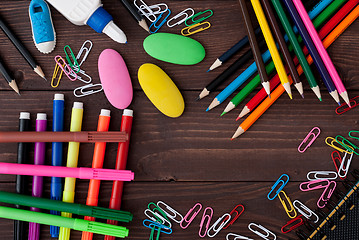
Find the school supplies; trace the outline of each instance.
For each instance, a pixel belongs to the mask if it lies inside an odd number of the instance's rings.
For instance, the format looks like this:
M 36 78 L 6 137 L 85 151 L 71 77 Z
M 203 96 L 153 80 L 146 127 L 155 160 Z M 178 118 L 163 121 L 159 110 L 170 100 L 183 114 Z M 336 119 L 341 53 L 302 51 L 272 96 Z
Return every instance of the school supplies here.
M 123 5 L 137 22 L 138 22 L 139 26 L 141 26 L 145 31 L 149 32 L 149 29 L 147 24 L 145 20 L 133 7 L 127 0 L 121 0 L 121 2 Z
M 185 107 L 183 98 L 180 92 L 177 87 L 168 75 L 160 68 L 153 64 L 147 63 L 139 67 L 138 73 L 138 79 L 142 89 L 146 95 L 156 108 L 165 115 L 169 117 L 176 118 L 182 115 Z
M 0 61 L 0 71 L 5 80 L 7 81 L 9 85 L 14 91 L 20 95 L 20 93 L 18 87 L 14 78 L 12 77 L 3 64 L 1 58 Z
M 17 38 L 14 34 L 3 21 L 0 16 L 0 27 L 2 30 L 10 40 L 17 49 L 32 68 L 38 75 L 47 81 L 43 72 L 41 68 L 35 61 L 29 52 L 24 46 Z
M 77 79 L 77 75 L 76 73 L 66 62 L 60 55 L 56 55 L 54 59 L 56 63 L 58 66 L 62 71 L 58 79 L 58 83 L 56 84 L 54 84 L 56 87 L 59 84 L 62 74 L 63 71 L 67 77 L 72 81 L 74 81 Z M 56 77 L 57 73 L 59 69 L 55 67 L 54 73 L 53 75 L 51 84 L 53 85 L 52 83 Z
M 283 189 L 285 186 L 289 181 L 289 176 L 286 174 L 282 174 L 272 187 L 270 192 L 267 194 L 267 198 L 270 200 L 274 200 Z M 275 193 L 273 194 L 275 195 L 271 196 L 273 192 Z M 273 191 L 276 190 L 275 192 Z
M 166 215 L 168 217 L 172 220 L 176 222 L 176 223 L 180 223 L 183 219 L 183 216 L 177 211 L 171 207 L 167 204 L 162 201 L 158 201 L 157 204 L 158 208 L 160 208 Z M 161 206 L 162 204 L 162 208 Z
M 98 69 L 101 83 L 106 97 L 111 104 L 115 107 L 119 109 L 123 109 L 127 108 L 130 104 L 132 100 L 133 96 L 133 91 L 131 79 L 125 62 L 120 54 L 116 51 L 112 49 L 106 49 L 101 52 L 98 61 Z
M 263 87 L 268 95 L 270 95 L 270 85 L 267 73 L 265 67 L 263 59 L 262 59 L 260 50 L 255 34 L 253 27 L 252 21 L 251 21 L 247 6 L 246 7 L 246 2 L 243 0 L 239 0 L 240 5 L 242 14 L 243 16 L 249 38 L 249 41 L 257 68 L 259 73 L 261 82 Z
M 233 240 L 239 239 L 244 240 L 254 240 L 249 238 L 248 237 L 233 233 L 228 233 L 226 236 L 226 240 L 232 240 L 231 238 L 233 235 Z
M 37 49 L 42 53 L 48 54 L 54 50 L 56 43 L 56 35 L 54 27 L 52 21 L 50 8 L 44 0 L 31 0 L 29 7 L 29 14 L 32 32 L 33 40 Z
M 22 142 L 18 143 L 17 154 L 17 163 L 19 164 L 23 164 L 29 162 L 28 159 L 28 144 L 26 143 L 20 143 Z M 14 222 L 14 240 L 24 240 L 25 238 L 25 222 L 16 220 Z M 26 131 L 30 130 L 30 113 L 28 112 L 20 112 L 19 123 L 19 131 Z M 16 188 L 15 186 L 16 193 L 23 194 L 25 194 L 27 189 L 26 184 L 27 186 L 25 177 L 20 175 L 16 175 Z M 22 208 L 18 205 L 16 205 L 16 208 Z
M 186 21 L 186 20 L 194 15 L 194 10 L 191 8 L 187 8 L 174 16 L 167 21 L 167 26 L 171 28 L 175 26 L 179 25 Z M 175 20 L 178 20 L 177 21 L 173 23 L 171 23 Z M 181 19 L 179 20 L 176 19 Z
M 213 15 L 213 11 L 210 9 L 208 9 L 204 11 L 201 11 L 188 18 L 185 20 L 185 24 L 186 26 L 190 26 L 201 22 L 209 18 Z
M 307 135 L 298 147 L 298 152 L 303 153 L 309 148 L 318 137 L 321 131 L 320 130 L 318 127 L 314 127 Z M 305 149 L 301 149 L 303 144 L 305 144 L 306 142 L 307 144 L 304 148 Z M 308 143 L 307 142 L 310 137 L 311 139 Z
M 203 22 L 199 23 L 186 27 L 181 30 L 181 34 L 184 36 L 189 36 L 194 34 L 205 30 L 211 27 L 211 24 L 208 22 Z
M 35 143 L 34 154 L 34 165 L 44 165 L 45 163 L 45 157 L 46 147 L 44 142 L 37 142 Z M 42 197 L 43 187 L 43 177 L 39 176 L 35 176 L 33 177 L 32 188 L 32 196 L 35 197 Z M 36 130 L 37 132 L 41 132 L 46 131 L 47 125 L 47 115 L 44 113 L 39 113 L 37 114 L 36 123 Z M 30 222 L 29 225 L 29 235 L 28 239 L 31 240 L 38 240 L 40 237 L 40 225 L 36 223 Z M 29 210 L 38 212 L 41 210 L 33 207 Z
M 198 215 L 202 208 L 202 204 L 198 203 L 196 203 L 185 215 L 180 223 L 180 227 L 183 229 L 186 229 L 192 222 L 197 215 Z
M 291 218 L 292 219 L 297 217 L 297 213 L 290 199 L 287 195 L 283 190 L 281 190 L 278 195 L 278 197 L 289 218 Z M 283 195 L 283 197 L 280 196 Z
M 350 102 L 350 106 L 349 106 L 345 103 L 335 109 L 336 114 L 340 115 L 358 106 L 358 104 L 357 100 L 359 97 L 359 96 L 357 96 L 349 100 Z
M 212 226 L 208 229 L 207 234 L 207 236 L 212 238 L 213 237 L 217 235 L 230 220 L 231 219 L 231 215 L 227 213 L 225 213 L 214 222 Z M 211 233 L 212 231 L 213 233 L 213 234 Z
M 253 223 L 250 223 L 247 228 L 257 235 L 264 239 L 269 240 L 276 240 L 276 235 L 272 232 L 266 228 L 261 225 Z M 258 231 L 259 229 L 261 231 Z M 258 230 L 256 230 L 257 228 Z
M 151 34 L 156 33 L 166 22 L 171 13 L 171 12 L 168 8 L 167 11 L 161 13 L 156 19 L 156 21 L 155 21 L 150 25 L 149 29 Z M 163 14 L 166 13 L 165 15 Z M 153 29 L 155 30 L 152 30 Z
M 329 180 L 335 180 L 337 177 L 338 176 L 336 172 L 332 171 L 311 171 L 307 173 L 307 178 L 309 181 L 320 180 L 326 179 Z
M 0 217 L 9 219 L 18 220 L 29 222 L 35 222 L 39 224 L 48 225 L 52 225 L 56 226 L 63 227 L 80 231 L 88 231 L 99 234 L 109 234 L 113 236 L 124 238 L 124 237 L 128 236 L 128 229 L 118 226 L 114 226 L 102 223 L 86 221 L 81 219 L 74 219 L 43 213 L 29 211 L 0 206 Z
M 126 170 L 99 169 L 88 168 L 66 167 L 54 166 L 40 165 L 24 164 L 10 163 L 6 163 L 0 162 L 0 174 L 9 174 L 24 175 L 35 176 L 56 177 L 60 177 L 86 179 L 109 180 L 124 181 L 128 181 L 133 180 L 134 176 L 133 172 Z
M 133 216 L 130 212 L 111 209 L 74 203 L 68 203 L 56 200 L 52 200 L 45 198 L 34 197 L 25 195 L 0 191 L 0 202 L 11 204 L 15 204 L 23 206 L 40 208 L 43 209 L 70 212 L 74 214 L 85 216 L 89 216 L 98 218 L 103 219 L 111 219 L 123 222 L 128 222 L 132 221 Z
M 301 1 L 299 0 L 292 0 L 311 38 L 321 57 L 331 77 L 331 78 L 335 85 L 337 89 L 339 94 L 349 106 L 350 106 L 348 94 L 330 58 L 322 43 L 320 38 L 313 25 Z
M 199 231 L 199 235 L 201 238 L 205 237 L 210 227 L 210 223 L 213 215 L 213 209 L 210 207 L 206 207 L 204 210 L 200 223 Z M 204 231 L 202 230 L 203 228 L 204 230 Z
M 93 206 L 98 206 L 98 199 L 100 187 L 100 181 L 96 180 L 90 180 L 88 191 L 87 199 L 86 201 L 86 205 Z M 101 143 L 97 142 L 95 144 L 92 163 L 92 168 L 103 168 L 104 156 L 105 158 L 106 143 Z M 98 120 L 97 131 L 105 132 L 108 131 L 110 123 L 110 110 L 105 109 L 101 109 L 101 111 Z M 92 239 L 92 234 L 88 232 L 82 232 L 82 240 L 88 239 Z M 87 216 L 83 219 L 91 221 L 95 221 L 95 218 Z
M 152 10 L 143 0 L 139 0 L 140 3 L 141 1 L 141 5 L 139 5 L 137 4 L 137 0 L 134 0 L 133 3 L 135 7 L 139 10 L 140 14 L 144 16 L 151 22 L 152 22 L 156 21 L 157 17 L 156 16 Z
M 315 223 L 319 221 L 319 217 L 318 216 L 315 212 L 308 208 L 308 207 L 298 200 L 294 200 L 296 201 L 293 201 L 293 205 L 297 210 L 299 213 L 300 214 L 309 220 L 311 220 Z M 313 220 L 313 215 L 316 218 L 314 219 Z
M 281 228 L 281 232 L 284 233 L 288 233 L 292 231 L 300 226 L 304 224 L 304 219 L 303 221 L 302 215 L 300 215 L 295 218 L 294 218 L 289 221 Z
M 233 224 L 244 211 L 244 206 L 241 204 L 239 204 L 229 213 L 231 217 L 231 221 L 226 224 L 223 228 L 224 229 L 226 229 Z M 241 210 L 239 211 L 236 209 L 240 208 Z
M 330 181 L 326 179 L 319 179 L 321 180 L 317 180 L 306 182 L 301 183 L 299 187 L 301 191 L 310 191 L 324 188 L 324 190 L 317 202 L 317 206 L 320 208 L 324 208 L 327 203 L 331 197 L 336 187 L 336 182 L 334 181 Z
M 200 62 L 204 59 L 205 55 L 205 50 L 203 46 L 197 41 L 193 39 L 179 35 L 175 34 L 167 33 L 155 33 L 157 34 L 152 34 L 146 37 L 143 43 L 144 50 L 152 57 L 159 60 L 175 64 L 184 65 L 192 65 L 196 64 Z

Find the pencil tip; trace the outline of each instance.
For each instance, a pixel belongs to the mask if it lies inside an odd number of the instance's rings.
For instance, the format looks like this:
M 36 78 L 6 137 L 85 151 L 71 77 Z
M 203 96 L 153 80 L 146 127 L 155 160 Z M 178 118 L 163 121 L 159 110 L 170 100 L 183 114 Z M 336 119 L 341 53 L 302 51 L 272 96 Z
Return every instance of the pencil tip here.
M 288 93 L 289 96 L 292 101 L 292 94 Z
M 339 106 L 341 106 L 340 100 L 338 103 Z
M 231 142 L 232 141 L 236 138 L 231 138 Z
M 207 108 L 206 111 L 207 113 L 209 110 L 209 108 Z
M 237 117 L 236 120 L 237 121 L 242 117 Z
M 271 95 L 270 94 L 268 95 L 269 99 L 271 99 Z
M 300 94 L 303 99 L 304 99 L 304 94 Z
M 221 117 L 227 113 L 225 112 L 221 112 L 223 113 L 219 116 Z
M 195 100 L 195 101 L 199 101 L 201 98 L 198 96 Z
M 212 70 L 209 69 L 205 72 L 208 72 Z
M 322 98 L 319 98 L 320 101 L 322 101 Z
M 43 77 L 44 80 L 47 81 L 46 77 Z

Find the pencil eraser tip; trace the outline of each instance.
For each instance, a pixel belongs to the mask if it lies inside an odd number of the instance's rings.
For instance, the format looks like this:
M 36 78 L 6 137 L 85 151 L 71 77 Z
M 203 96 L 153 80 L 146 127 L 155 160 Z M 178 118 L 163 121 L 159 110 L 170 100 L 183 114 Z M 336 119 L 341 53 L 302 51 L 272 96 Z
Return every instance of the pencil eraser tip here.
M 20 116 L 19 119 L 30 119 L 30 113 L 28 112 L 20 112 Z

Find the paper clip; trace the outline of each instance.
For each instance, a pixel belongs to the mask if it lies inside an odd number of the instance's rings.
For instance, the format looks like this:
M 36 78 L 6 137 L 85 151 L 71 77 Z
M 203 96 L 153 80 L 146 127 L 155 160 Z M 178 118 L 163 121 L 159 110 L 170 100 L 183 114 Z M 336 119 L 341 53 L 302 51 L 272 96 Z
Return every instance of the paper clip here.
M 359 149 L 356 145 L 351 142 L 344 137 L 340 135 L 337 135 L 335 138 L 339 144 L 346 148 L 349 151 L 353 150 L 353 153 L 357 155 L 359 155 L 359 154 L 354 150 Z
M 277 196 L 279 193 L 284 187 L 288 182 L 289 180 L 289 176 L 286 174 L 282 174 L 272 187 L 270 192 L 268 193 L 267 198 L 270 200 L 274 200 Z M 274 196 L 272 197 L 270 197 L 271 194 L 274 190 L 281 182 L 282 184 L 276 191 Z M 285 181 L 283 181 L 282 178 L 285 177 L 288 179 Z
M 87 84 L 91 83 L 92 81 L 91 75 L 90 77 L 87 73 L 86 75 L 86 72 L 83 70 L 81 68 L 77 74 L 77 80 L 81 81 Z M 75 77 L 74 73 L 72 72 L 68 74 L 71 75 L 69 76 Z M 79 75 L 80 74 L 87 78 L 89 80 L 86 80 Z M 74 67 L 75 72 L 77 69 L 77 67 Z
M 167 216 L 168 217 L 177 223 L 179 223 L 183 220 L 183 216 L 178 212 L 174 209 L 162 201 L 158 201 L 157 204 L 158 208 L 160 208 Z M 162 205 L 163 205 L 163 207 L 159 206 Z M 170 212 L 172 213 L 169 213 Z M 178 218 L 180 219 L 177 219 Z
M 94 94 L 99 92 L 103 90 L 102 85 L 100 84 L 94 84 L 90 83 L 90 84 L 78 87 L 79 88 L 75 88 L 73 92 L 74 96 L 78 97 L 82 97 Z M 80 94 L 77 93 L 79 90 Z M 96 88 L 101 87 L 98 89 L 97 90 Z M 94 89 L 89 88 L 95 88 L 95 91 Z
M 231 220 L 228 224 L 223 227 L 224 231 L 226 229 L 235 222 L 238 218 L 244 211 L 244 206 L 241 204 L 237 205 L 229 214 L 231 215 Z M 240 212 L 236 210 L 240 207 L 241 208 L 243 209 Z M 235 214 L 233 218 L 232 214 Z M 228 219 L 224 219 L 225 222 Z
M 350 137 L 354 139 L 359 140 L 359 137 L 352 136 L 352 133 L 359 133 L 359 131 L 351 130 L 353 131 L 351 131 L 348 133 L 349 137 Z
M 144 212 L 144 213 L 147 217 L 153 221 L 157 222 L 163 225 L 169 227 L 167 228 L 171 228 L 172 226 L 172 225 L 169 220 L 168 220 L 164 217 L 160 215 L 160 214 L 149 209 L 146 209 Z M 154 216 L 150 216 L 151 213 Z
M 54 84 L 54 80 L 56 79 L 58 72 L 58 71 L 60 68 L 60 67 L 56 62 L 54 70 L 52 77 L 51 84 L 51 86 L 54 88 L 58 87 L 63 74 L 63 73 L 62 69 L 61 71 L 58 78 L 57 77 L 57 82 L 58 83 Z M 64 66 L 65 65 L 61 66 L 64 67 Z
M 196 203 L 193 208 L 190 209 L 186 214 L 180 223 L 180 227 L 183 229 L 186 229 L 191 223 L 198 214 L 202 208 L 202 205 L 200 203 Z M 191 213 L 192 213 L 192 214 L 191 218 L 187 220 L 187 219 Z M 196 211 L 194 211 L 197 206 L 198 206 L 199 209 Z M 184 227 L 183 224 L 185 222 L 187 223 Z
M 141 4 L 139 7 L 136 2 L 137 0 L 136 0 L 134 0 L 134 6 L 139 10 L 141 14 L 147 18 L 150 22 L 152 22 L 156 21 L 157 18 L 153 12 L 149 7 L 143 0 L 138 0 L 139 1 L 141 2 Z
M 67 45 L 64 47 L 64 51 L 66 55 L 66 59 L 69 64 L 69 65 L 77 74 L 78 72 L 80 68 L 80 67 L 74 54 L 72 50 L 69 45 Z M 68 54 L 67 48 L 70 52 L 70 54 Z M 72 59 L 72 60 L 71 62 L 70 55 Z M 73 69 L 76 67 L 77 70 Z
M 57 63 L 60 68 L 71 81 L 75 81 L 77 78 L 77 74 L 73 71 L 73 69 L 69 67 L 63 58 L 59 55 L 57 55 L 56 57 L 55 55 L 55 59 L 54 57 L 56 63 Z M 76 76 L 76 77 L 71 78 L 71 76 Z M 70 75 L 70 73 L 73 73 L 73 75 Z
M 148 228 L 152 229 L 154 227 L 158 229 L 156 230 L 166 234 L 170 234 L 172 233 L 172 229 L 157 222 L 147 219 L 144 219 L 146 220 L 143 220 L 143 225 Z
M 338 177 L 337 172 L 331 171 L 311 171 L 307 173 L 307 179 L 310 181 L 326 179 L 329 180 L 334 180 Z M 314 175 L 312 178 L 311 175 Z M 333 176 L 330 176 L 331 175 Z
M 350 159 L 349 157 L 347 161 L 347 154 L 346 152 L 343 158 L 340 166 L 338 172 L 339 177 L 344 178 L 346 178 L 347 174 L 349 170 L 350 165 L 354 154 L 352 152 L 350 155 Z M 342 173 L 343 171 L 343 175 Z
M 165 213 L 166 212 L 161 211 L 163 210 L 159 208 L 155 203 L 151 202 L 150 202 L 147 207 L 148 209 L 154 213 L 157 213 L 158 212 L 157 216 L 160 215 L 164 218 L 170 223 L 170 222 Z M 162 219 L 158 218 L 156 216 L 156 215 L 155 216 L 157 219 L 159 221 Z M 152 208 L 151 210 L 151 206 L 155 206 Z
M 151 231 L 149 239 L 150 240 L 159 240 L 160 234 L 161 231 L 157 228 L 156 230 L 156 226 L 153 226 L 151 229 Z M 155 231 L 157 231 L 156 238 L 154 239 Z
M 201 22 L 207 19 L 213 15 L 213 11 L 209 9 L 202 12 L 199 12 L 190 17 L 185 20 L 185 24 L 186 26 L 190 26 Z M 209 15 L 202 17 L 196 20 L 194 19 L 197 17 L 203 15 L 208 12 L 209 12 Z M 192 21 L 192 23 L 188 24 L 187 21 Z
M 194 10 L 192 8 L 188 8 L 184 10 L 168 20 L 167 22 L 167 26 L 171 28 L 177 25 L 179 25 L 186 21 L 186 20 L 194 15 Z M 170 22 L 179 18 L 181 17 L 184 16 L 182 19 L 172 24 L 170 24 Z M 188 15 L 187 12 L 190 12 Z
M 231 219 L 231 215 L 227 213 L 226 212 L 223 216 L 218 219 L 217 220 L 208 230 L 207 232 L 207 236 L 212 238 L 213 237 L 217 235 L 230 220 Z M 213 234 L 209 233 L 212 231 L 215 233 Z M 226 219 L 228 220 L 223 220 Z M 220 226 L 217 226 L 218 225 Z
M 351 107 L 350 107 L 345 103 L 335 109 L 336 114 L 340 115 L 358 106 L 358 102 L 356 100 L 359 96 L 357 96 L 355 97 L 351 99 L 350 98 L 350 103 Z
M 276 235 L 272 232 L 262 226 L 258 224 L 252 223 L 251 222 L 248 226 L 249 230 L 251 230 L 251 231 L 264 239 L 269 240 L 276 240 Z M 252 226 L 256 226 L 254 227 L 258 228 L 266 233 L 266 235 L 262 234 L 262 233 L 252 229 Z M 271 239 L 267 237 L 269 237 L 272 236 L 272 238 Z
M 325 140 L 325 143 L 329 146 L 341 152 L 349 153 L 350 155 L 350 153 L 347 148 L 343 149 L 339 147 L 343 147 L 335 138 L 331 137 L 327 137 Z M 335 143 L 339 144 L 339 146 L 336 146 Z M 352 150 L 354 150 L 353 148 Z
M 157 17 L 156 21 L 151 24 L 149 28 L 150 30 L 150 33 L 156 33 L 164 24 L 169 16 L 170 16 L 171 12 L 169 9 L 167 9 L 168 13 L 166 17 L 165 18 L 161 17 L 163 16 L 164 13 L 162 13 Z M 160 18 L 164 18 L 163 19 L 159 25 L 155 25 L 162 19 Z M 154 28 L 156 29 L 153 31 L 150 29 Z
M 167 4 L 163 3 L 158 3 L 160 4 L 156 4 L 154 5 L 148 6 L 150 10 L 151 9 L 153 13 L 154 14 L 161 14 L 167 11 L 168 9 L 168 8 Z M 140 8 L 145 8 L 145 6 L 143 5 L 141 5 Z M 163 5 L 163 9 L 162 7 Z
M 317 223 L 319 220 L 319 218 L 317 214 L 310 209 L 305 205 L 298 200 L 295 200 L 293 203 L 293 205 L 301 215 L 302 215 L 309 220 L 313 220 L 310 218 L 313 216 L 315 216 L 316 220 L 312 222 Z M 298 205 L 300 206 L 297 206 Z
M 203 23 L 198 23 L 184 28 L 181 30 L 181 34 L 184 36 L 189 36 L 194 34 L 205 30 L 211 27 L 211 24 L 208 22 L 201 22 Z M 204 27 L 203 26 L 203 25 L 208 25 Z M 201 28 L 198 28 L 199 27 Z M 194 29 L 196 30 L 193 30 Z M 191 31 L 192 30 L 194 31 Z
M 339 170 L 338 166 L 337 161 L 339 162 L 339 166 L 341 165 L 342 161 L 342 159 L 340 153 L 337 151 L 333 151 L 331 155 L 333 162 L 338 173 L 339 171 Z M 342 178 L 343 177 L 339 176 L 343 181 L 346 177 Z M 334 156 L 334 155 L 338 155 L 339 156 Z
M 289 218 L 295 218 L 297 215 L 297 213 L 291 201 L 284 191 L 282 190 L 278 195 L 278 197 L 287 214 Z M 284 201 L 282 197 L 281 196 L 281 192 L 283 196 L 284 194 L 284 199 L 285 199 Z M 293 211 L 293 216 L 291 216 L 291 214 Z M 291 209 L 288 209 L 288 205 L 289 207 Z M 287 204 L 286 202 L 287 200 Z
M 91 50 L 93 45 L 92 41 L 88 40 L 86 40 L 83 44 L 78 53 L 76 57 L 76 60 L 79 61 L 82 55 L 84 56 L 83 57 L 80 62 L 79 64 L 80 68 L 81 66 L 87 58 Z M 89 47 L 86 47 L 86 44 L 89 44 Z M 84 55 L 82 54 L 84 53 Z
M 238 239 L 243 240 L 254 240 L 247 237 L 237 234 L 233 233 L 228 233 L 226 236 L 226 240 L 232 240 L 232 239 L 229 238 L 232 236 L 234 237 L 233 240 L 236 240 Z
M 324 188 L 328 186 L 329 184 L 329 180 L 325 179 L 321 180 L 316 180 L 312 181 L 302 182 L 299 187 L 301 191 L 309 191 Z
M 330 181 L 330 182 L 323 192 L 317 203 L 317 206 L 320 208 L 324 208 L 328 201 L 332 195 L 336 187 L 336 182 L 334 181 Z
M 302 215 L 297 216 L 296 218 L 292 219 L 285 224 L 281 229 L 282 233 L 284 233 L 285 234 L 290 232 L 302 225 L 304 224 L 304 220 L 302 219 Z M 287 228 L 288 228 L 288 230 L 284 230 Z
M 210 223 L 213 215 L 213 209 L 211 207 L 207 207 L 206 209 L 205 207 L 203 214 L 200 224 L 199 232 L 199 236 L 203 238 L 204 237 L 205 237 L 209 228 Z M 201 234 L 204 223 L 207 220 L 203 234 Z M 207 210 L 209 211 L 209 214 L 206 214 Z
M 301 143 L 298 148 L 298 150 L 300 153 L 304 153 L 312 144 L 318 137 L 319 136 L 321 132 L 319 128 L 318 127 L 314 127 L 307 135 Z M 307 142 L 310 137 L 312 137 L 312 139 L 310 141 L 302 151 L 301 149 L 302 145 Z M 316 130 L 318 131 L 315 135 L 314 131 Z

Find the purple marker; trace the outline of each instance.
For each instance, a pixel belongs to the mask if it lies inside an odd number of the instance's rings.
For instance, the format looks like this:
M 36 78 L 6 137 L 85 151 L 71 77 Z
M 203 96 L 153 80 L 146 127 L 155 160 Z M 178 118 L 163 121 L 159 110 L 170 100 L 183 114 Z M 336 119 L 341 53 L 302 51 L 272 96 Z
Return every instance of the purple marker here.
M 34 164 L 37 165 L 44 165 L 45 163 L 45 153 L 46 151 L 44 142 L 37 142 L 35 143 L 34 154 Z M 42 197 L 43 181 L 43 177 L 35 176 L 33 177 L 32 190 L 32 196 L 37 197 Z M 40 224 L 31 222 L 30 224 L 29 222 L 29 229 L 28 240 L 39 240 L 40 234 Z M 39 113 L 37 114 L 36 123 L 36 131 L 46 131 L 47 125 L 47 117 L 45 113 Z M 40 209 L 31 207 L 31 211 L 35 211 L 39 213 Z

